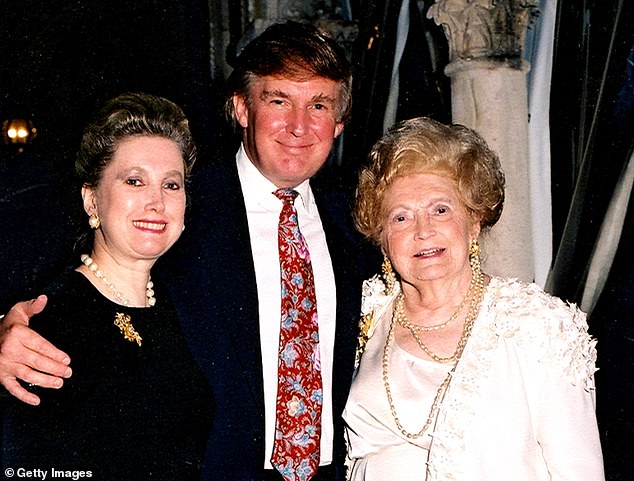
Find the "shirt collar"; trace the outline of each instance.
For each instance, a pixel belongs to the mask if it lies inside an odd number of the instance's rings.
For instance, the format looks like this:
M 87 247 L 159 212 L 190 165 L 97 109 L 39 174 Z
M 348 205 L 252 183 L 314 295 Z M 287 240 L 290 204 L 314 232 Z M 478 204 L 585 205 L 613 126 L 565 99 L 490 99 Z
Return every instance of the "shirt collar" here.
M 266 206 L 270 208 L 273 206 L 278 207 L 280 202 L 273 194 L 278 188 L 258 170 L 248 157 L 242 143 L 236 155 L 237 168 L 241 184 L 243 187 L 243 196 L 247 205 L 254 205 L 255 203 Z M 303 207 L 310 216 L 313 213 L 314 205 L 313 195 L 310 187 L 309 178 L 297 186 L 291 187 L 299 193 Z M 248 186 L 248 189 L 244 190 L 244 186 Z

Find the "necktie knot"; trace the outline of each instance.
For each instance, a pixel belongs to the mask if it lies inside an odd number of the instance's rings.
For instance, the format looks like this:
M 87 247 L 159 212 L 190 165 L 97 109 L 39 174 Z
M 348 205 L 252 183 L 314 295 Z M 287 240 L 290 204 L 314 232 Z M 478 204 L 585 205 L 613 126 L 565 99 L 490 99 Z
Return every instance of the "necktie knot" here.
M 284 202 L 293 205 L 296 198 L 299 194 L 296 190 L 283 188 L 284 189 L 279 189 L 274 192 L 274 195 Z

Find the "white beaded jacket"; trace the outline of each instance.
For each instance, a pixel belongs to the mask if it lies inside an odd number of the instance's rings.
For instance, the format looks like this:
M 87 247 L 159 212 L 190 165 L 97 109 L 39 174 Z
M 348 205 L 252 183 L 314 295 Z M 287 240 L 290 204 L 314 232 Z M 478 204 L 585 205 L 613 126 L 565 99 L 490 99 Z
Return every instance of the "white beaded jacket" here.
M 576 307 L 546 293 L 537 285 L 493 277 L 488 285 L 470 337 L 440 407 L 428 456 L 426 479 L 430 481 L 564 481 L 604 481 L 601 451 L 595 413 L 594 377 L 596 357 L 595 340 L 587 333 L 586 315 Z M 372 337 L 378 323 L 390 322 L 395 293 L 381 292 L 377 277 L 364 284 L 364 313 L 377 314 L 365 327 L 368 337 Z

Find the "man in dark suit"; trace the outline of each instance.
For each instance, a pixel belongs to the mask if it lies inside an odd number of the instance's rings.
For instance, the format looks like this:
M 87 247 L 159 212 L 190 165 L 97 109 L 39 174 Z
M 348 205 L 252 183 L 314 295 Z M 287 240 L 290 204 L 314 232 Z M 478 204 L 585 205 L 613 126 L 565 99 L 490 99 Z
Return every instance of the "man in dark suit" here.
M 185 236 L 157 267 L 156 274 L 169 287 L 192 352 L 207 375 L 215 393 L 215 416 L 203 467 L 203 480 L 265 480 L 301 479 L 293 473 L 283 479 L 270 462 L 275 435 L 278 346 L 280 326 L 280 269 L 277 240 L 277 223 L 283 203 L 271 193 L 280 188 L 292 188 L 300 194 L 295 202 L 300 229 L 308 244 L 314 275 L 319 326 L 323 402 L 320 447 L 320 465 L 314 480 L 343 480 L 345 449 L 341 416 L 347 396 L 354 363 L 361 284 L 377 254 L 362 244 L 349 219 L 348 200 L 322 169 L 336 137 L 341 133 L 350 105 L 350 67 L 337 43 L 313 27 L 295 23 L 273 25 L 242 50 L 228 83 L 227 111 L 242 132 L 242 144 L 235 157 L 212 163 L 196 174 L 192 191 L 192 210 Z M 36 404 L 38 400 L 20 386 L 16 379 L 46 387 L 58 387 L 70 373 L 67 357 L 27 328 L 28 318 L 43 308 L 44 298 L 31 304 L 20 303 L 4 320 L 0 341 L 0 380 L 7 390 L 26 402 Z

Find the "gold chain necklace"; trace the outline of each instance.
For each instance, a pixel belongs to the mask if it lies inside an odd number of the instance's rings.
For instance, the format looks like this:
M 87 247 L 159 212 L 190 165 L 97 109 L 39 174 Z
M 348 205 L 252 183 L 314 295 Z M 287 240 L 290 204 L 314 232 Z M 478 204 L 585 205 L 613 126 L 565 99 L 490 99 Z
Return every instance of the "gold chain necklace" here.
M 392 318 L 384 349 L 382 361 L 382 377 L 391 413 L 397 427 L 404 436 L 409 439 L 415 439 L 421 437 L 429 429 L 437 414 L 439 407 L 460 359 L 471 333 L 476 316 L 477 317 L 484 292 L 484 274 L 479 270 L 472 276 L 477 279 L 474 283 L 472 278 L 472 282 L 476 287 L 472 295 L 469 311 L 465 319 L 463 331 L 456 350 L 451 358 L 455 361 L 447 376 L 441 384 L 437 391 L 431 406 L 430 412 L 422 429 L 417 433 L 411 433 L 403 427 L 397 414 L 393 399 L 389 382 L 389 358 L 391 348 L 394 338 L 394 332 L 399 302 L 402 310 L 403 297 L 402 293 L 396 298 L 395 314 Z M 404 311 L 401 316 L 405 316 Z
M 395 302 L 395 314 L 396 322 L 408 330 L 424 352 L 435 361 L 441 363 L 449 363 L 458 359 L 466 341 L 464 337 L 464 330 L 456 349 L 452 355 L 447 357 L 443 357 L 436 354 L 426 345 L 423 342 L 417 332 L 419 326 L 415 325 L 408 321 L 404 309 L 404 294 L 401 292 Z M 465 325 L 474 312 L 478 307 L 484 287 L 484 275 L 479 269 L 472 277 L 469 290 L 463 300 L 463 304 L 469 299 L 471 299 L 470 307 L 465 320 Z M 462 308 L 462 303 L 460 308 L 452 316 L 457 315 Z
M 418 331 L 429 332 L 439 330 L 450 324 L 457 319 L 458 316 L 465 306 L 475 286 L 473 277 L 470 286 L 461 303 L 458 307 L 447 320 L 441 323 L 429 326 L 418 325 L 414 324 L 407 320 L 406 316 L 402 312 L 398 320 L 399 324 L 413 332 L 414 331 Z M 400 300 L 397 305 L 397 308 L 403 310 L 403 293 L 399 293 Z

